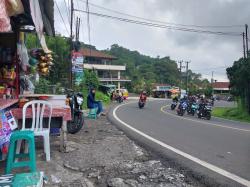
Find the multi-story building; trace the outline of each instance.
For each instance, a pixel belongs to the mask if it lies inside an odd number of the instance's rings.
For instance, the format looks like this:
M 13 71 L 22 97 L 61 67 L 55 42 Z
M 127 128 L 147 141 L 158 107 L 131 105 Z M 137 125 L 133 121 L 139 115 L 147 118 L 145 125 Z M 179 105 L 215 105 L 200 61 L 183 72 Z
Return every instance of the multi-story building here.
M 127 66 L 123 65 L 112 65 L 112 61 L 118 59 L 115 57 L 96 50 L 84 48 L 79 51 L 83 56 L 84 59 L 83 68 L 86 69 L 94 70 L 96 72 L 100 82 L 104 84 L 116 84 L 118 89 L 120 89 L 122 83 L 127 82 L 132 81 L 121 77 L 121 71 L 125 71 Z

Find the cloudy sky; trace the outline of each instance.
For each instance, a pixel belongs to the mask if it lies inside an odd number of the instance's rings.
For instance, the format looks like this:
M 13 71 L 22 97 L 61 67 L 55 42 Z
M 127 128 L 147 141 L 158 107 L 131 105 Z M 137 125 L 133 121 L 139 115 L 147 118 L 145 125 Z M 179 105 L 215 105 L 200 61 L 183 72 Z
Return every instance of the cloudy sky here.
M 159 55 L 160 57 L 169 56 L 174 60 L 178 60 L 191 61 L 190 68 L 195 72 L 200 73 L 205 77 L 210 79 L 212 71 L 214 71 L 214 78 L 219 81 L 223 81 L 227 80 L 225 71 L 226 67 L 231 66 L 233 62 L 242 56 L 242 40 L 241 36 L 213 35 L 187 32 L 157 28 L 133 24 L 90 15 L 90 32 L 91 44 L 94 45 L 99 49 L 106 49 L 115 43 L 131 50 L 136 50 L 143 54 L 155 57 Z M 244 30 L 243 24 L 250 24 L 250 0 L 89 0 L 89 6 L 90 12 L 96 12 L 129 19 L 137 19 L 132 17 L 127 16 L 110 11 L 109 9 L 136 16 L 158 21 L 189 25 L 216 26 L 238 26 L 236 27 L 224 27 L 220 28 L 216 27 L 198 28 L 194 29 L 214 31 L 233 32 L 242 33 Z M 56 0 L 65 22 L 67 29 L 65 27 L 56 7 L 55 8 L 55 27 L 58 32 L 67 36 L 69 28 L 69 18 L 67 12 L 68 0 Z M 87 18 L 85 13 L 75 12 L 82 20 L 82 26 L 80 32 L 80 40 L 88 44 L 88 39 Z M 85 10 L 85 0 L 74 0 L 75 8 Z M 108 8 L 104 9 L 97 6 Z

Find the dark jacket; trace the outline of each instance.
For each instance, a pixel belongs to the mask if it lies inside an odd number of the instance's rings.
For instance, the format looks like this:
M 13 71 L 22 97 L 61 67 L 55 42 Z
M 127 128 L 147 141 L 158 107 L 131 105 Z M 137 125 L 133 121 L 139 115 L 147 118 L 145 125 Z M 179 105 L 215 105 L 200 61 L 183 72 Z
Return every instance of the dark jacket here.
M 95 108 L 94 104 L 98 103 L 97 102 L 96 100 L 95 102 L 95 94 L 94 94 L 91 92 L 90 92 L 87 97 L 87 107 L 90 109 Z

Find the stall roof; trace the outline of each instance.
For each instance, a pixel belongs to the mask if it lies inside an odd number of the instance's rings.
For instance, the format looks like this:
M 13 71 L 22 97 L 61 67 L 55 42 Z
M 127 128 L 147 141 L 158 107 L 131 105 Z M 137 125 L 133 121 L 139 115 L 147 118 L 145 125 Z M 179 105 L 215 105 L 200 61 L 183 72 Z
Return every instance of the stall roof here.
M 38 0 L 40 7 L 42 16 L 42 20 L 44 25 L 44 32 L 48 35 L 53 36 L 55 35 L 54 22 L 54 0 Z M 18 31 L 20 28 L 21 27 L 26 25 L 30 25 L 34 26 L 34 24 L 31 16 L 30 5 L 30 0 L 23 0 L 20 2 L 22 2 L 24 9 L 24 13 L 16 16 L 12 16 L 11 19 L 12 30 L 14 31 Z

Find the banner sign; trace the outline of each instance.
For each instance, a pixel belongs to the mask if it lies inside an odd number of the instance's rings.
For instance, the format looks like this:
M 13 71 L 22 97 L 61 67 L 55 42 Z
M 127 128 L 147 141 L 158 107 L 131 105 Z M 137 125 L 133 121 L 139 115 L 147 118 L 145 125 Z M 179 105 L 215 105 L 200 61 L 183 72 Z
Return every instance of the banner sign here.
M 84 59 L 83 55 L 79 52 L 73 52 L 72 55 L 72 71 L 74 74 L 74 78 L 75 78 L 74 80 L 75 84 L 79 85 L 82 82 L 84 74 L 83 73 L 83 65 Z
M 77 52 L 73 52 L 72 55 L 72 72 L 83 72 L 83 66 L 84 58 L 81 53 Z
M 5 115 L 4 111 L 0 111 L 0 148 L 5 144 L 9 142 L 11 133 L 12 131 L 8 122 L 8 120 Z

